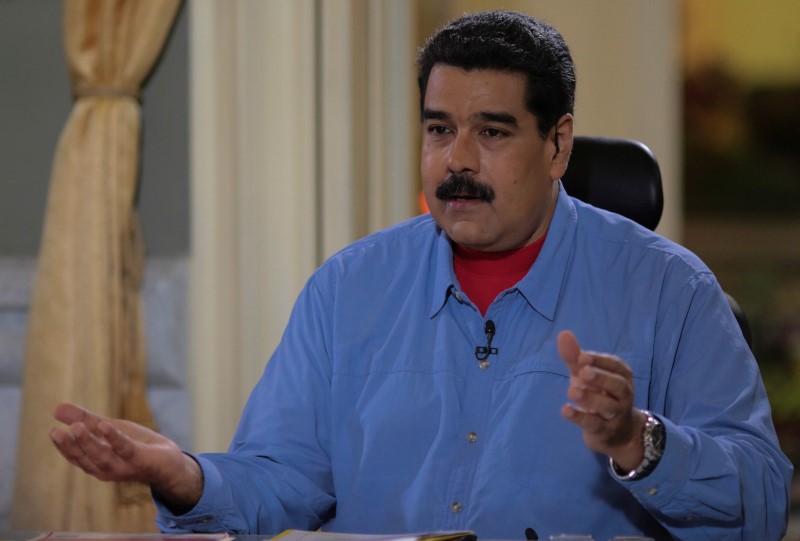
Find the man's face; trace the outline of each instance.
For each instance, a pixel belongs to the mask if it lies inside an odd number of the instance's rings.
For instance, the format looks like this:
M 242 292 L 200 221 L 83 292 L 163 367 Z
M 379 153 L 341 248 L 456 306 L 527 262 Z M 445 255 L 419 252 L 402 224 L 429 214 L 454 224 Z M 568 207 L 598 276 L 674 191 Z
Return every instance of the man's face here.
M 546 139 L 539 135 L 537 117 L 525 108 L 526 79 L 522 74 L 491 70 L 466 70 L 438 63 L 431 71 L 424 100 L 421 169 L 424 193 L 432 216 L 454 242 L 469 248 L 484 251 L 500 251 L 518 248 L 537 240 L 546 232 L 555 207 L 558 189 L 557 181 L 565 171 L 572 140 L 572 116 L 565 115 Z M 557 153 L 553 138 L 558 133 L 560 152 Z

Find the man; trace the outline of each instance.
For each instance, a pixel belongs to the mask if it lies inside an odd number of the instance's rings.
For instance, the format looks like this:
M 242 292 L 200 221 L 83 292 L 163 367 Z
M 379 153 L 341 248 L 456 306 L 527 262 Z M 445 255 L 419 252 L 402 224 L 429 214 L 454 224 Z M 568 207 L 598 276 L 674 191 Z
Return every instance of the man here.
M 530 526 L 544 537 L 563 532 L 589 533 L 602 540 L 618 534 L 644 534 L 659 539 L 780 539 L 786 527 L 791 466 L 779 449 L 759 372 L 718 284 L 708 269 L 691 253 L 623 218 L 588 206 L 566 195 L 559 180 L 566 169 L 572 143 L 575 76 L 568 49 L 556 30 L 526 15 L 502 12 L 468 15 L 443 28 L 427 42 L 418 59 L 423 134 L 421 171 L 430 214 L 364 238 L 332 257 L 310 279 L 298 299 L 284 335 L 248 403 L 228 453 L 189 457 L 168 440 L 132 423 L 105 419 L 66 404 L 56 409 L 56 417 L 71 427 L 52 430 L 51 438 L 67 459 L 99 478 L 137 480 L 152 485 L 163 530 L 275 533 L 287 528 L 376 533 L 471 529 L 482 537 L 516 539 Z

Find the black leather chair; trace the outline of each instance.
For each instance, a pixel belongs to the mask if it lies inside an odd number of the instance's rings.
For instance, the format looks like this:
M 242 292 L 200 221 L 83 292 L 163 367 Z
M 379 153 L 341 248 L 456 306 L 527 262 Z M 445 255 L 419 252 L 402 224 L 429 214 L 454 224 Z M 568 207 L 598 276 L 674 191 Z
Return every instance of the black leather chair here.
M 567 193 L 594 206 L 615 212 L 633 220 L 651 230 L 655 229 L 659 222 L 663 211 L 663 192 L 659 165 L 649 148 L 637 141 L 618 138 L 575 136 L 572 153 L 567 170 L 561 180 Z
M 640 142 L 628 139 L 585 136 L 576 136 L 567 171 L 561 179 L 567 193 L 591 205 L 623 215 L 652 230 L 658 225 L 663 211 L 663 192 L 659 164 L 650 149 Z M 730 305 L 748 345 L 752 346 L 749 324 L 743 311 L 733 297 L 726 293 Z

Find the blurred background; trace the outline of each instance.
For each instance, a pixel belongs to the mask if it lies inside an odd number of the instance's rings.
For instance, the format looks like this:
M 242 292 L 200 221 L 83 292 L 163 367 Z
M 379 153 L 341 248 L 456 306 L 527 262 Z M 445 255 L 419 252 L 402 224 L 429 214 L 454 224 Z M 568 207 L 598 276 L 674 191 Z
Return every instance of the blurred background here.
M 682 29 L 683 117 L 682 142 L 685 221 L 683 242 L 706 261 L 726 288 L 745 309 L 753 331 L 753 348 L 766 382 L 782 447 L 796 465 L 800 465 L 800 270 L 800 28 L 791 21 L 800 17 L 800 5 L 794 2 L 690 1 L 683 2 Z
M 661 163 L 666 201 L 660 232 L 698 253 L 747 313 L 783 449 L 800 465 L 800 220 L 800 4 L 792 0 L 525 0 L 498 2 L 471 0 L 230 0 L 191 0 L 184 3 L 162 57 L 142 94 L 143 128 L 139 205 L 149 257 L 144 288 L 150 399 L 161 430 L 194 452 L 225 449 L 242 404 L 280 335 L 295 296 L 311 272 L 326 257 L 354 239 L 416 214 L 418 193 L 418 101 L 413 63 L 416 49 L 436 27 L 465 11 L 502 7 L 529 12 L 557 26 L 571 47 L 578 71 L 577 133 L 635 138 L 650 146 Z M 0 9 L 0 431 L 0 530 L 7 528 L 14 473 L 26 316 L 55 146 L 72 104 L 62 44 L 61 3 L 48 0 L 1 0 Z

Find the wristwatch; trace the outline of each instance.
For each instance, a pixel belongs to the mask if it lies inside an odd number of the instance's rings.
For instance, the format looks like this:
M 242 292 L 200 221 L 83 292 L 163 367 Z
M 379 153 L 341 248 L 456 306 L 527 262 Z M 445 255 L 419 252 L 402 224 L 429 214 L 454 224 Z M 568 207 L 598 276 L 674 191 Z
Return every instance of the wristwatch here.
M 643 444 L 644 458 L 637 468 L 626 472 L 620 468 L 610 457 L 609 462 L 612 471 L 617 478 L 625 480 L 636 480 L 644 477 L 654 470 L 664 452 L 666 437 L 666 432 L 663 424 L 650 411 L 642 410 L 647 417 L 643 432 Z

